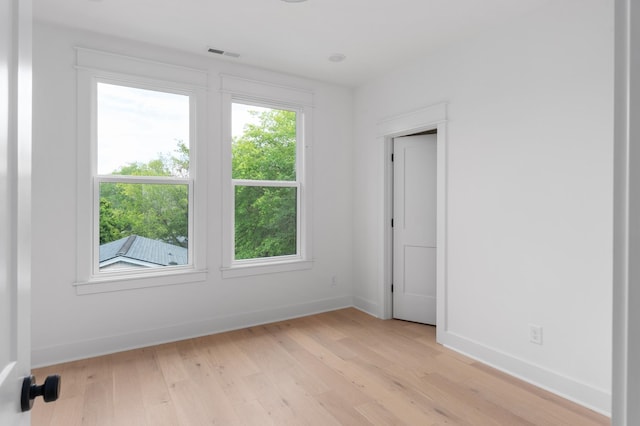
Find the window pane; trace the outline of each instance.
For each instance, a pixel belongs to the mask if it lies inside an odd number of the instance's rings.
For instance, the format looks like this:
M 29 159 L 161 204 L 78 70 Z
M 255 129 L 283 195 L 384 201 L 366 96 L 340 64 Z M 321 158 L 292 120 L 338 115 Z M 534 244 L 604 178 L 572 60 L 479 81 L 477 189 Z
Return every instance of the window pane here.
M 120 174 L 154 176 L 172 176 L 187 177 L 189 168 L 189 96 L 103 83 L 97 83 L 97 129 L 98 151 L 98 174 Z
M 232 153 L 232 179 L 296 181 L 296 112 L 284 110 L 253 106 L 242 104 L 232 103 L 232 134 L 233 138 Z
M 185 265 L 189 263 L 187 252 L 189 238 L 188 231 L 188 199 L 189 189 L 187 184 L 157 184 L 107 183 L 102 182 L 100 186 L 100 208 L 99 229 L 100 233 L 99 262 L 99 271 L 127 268 L 141 268 Z
M 297 187 L 290 187 L 240 186 L 235 186 L 235 260 L 291 255 L 297 254 Z

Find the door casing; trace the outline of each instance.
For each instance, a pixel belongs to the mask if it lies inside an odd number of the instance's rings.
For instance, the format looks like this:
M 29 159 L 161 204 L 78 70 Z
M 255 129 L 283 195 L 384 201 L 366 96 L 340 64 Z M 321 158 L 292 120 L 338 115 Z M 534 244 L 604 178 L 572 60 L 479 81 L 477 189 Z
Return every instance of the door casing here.
M 447 305 L 446 276 L 447 230 L 446 221 L 447 201 L 446 196 L 447 190 L 447 156 L 446 133 L 447 103 L 441 103 L 404 114 L 391 117 L 379 122 L 377 127 L 378 133 L 378 139 L 382 145 L 382 172 L 380 186 L 382 190 L 381 221 L 380 228 L 382 232 L 380 279 L 378 290 L 379 294 L 380 308 L 379 316 L 384 319 L 392 319 L 392 298 L 391 287 L 393 275 L 393 234 L 391 226 L 393 211 L 393 165 L 391 159 L 394 138 L 436 129 L 437 135 L 437 264 L 437 333 L 436 338 L 439 342 L 441 337 L 447 330 Z

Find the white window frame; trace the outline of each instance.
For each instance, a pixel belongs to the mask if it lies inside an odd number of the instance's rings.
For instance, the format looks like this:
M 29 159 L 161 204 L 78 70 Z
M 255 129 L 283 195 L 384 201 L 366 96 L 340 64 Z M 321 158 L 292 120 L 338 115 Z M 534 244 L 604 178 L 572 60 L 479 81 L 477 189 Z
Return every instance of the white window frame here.
M 77 149 L 77 276 L 74 285 L 78 295 L 197 282 L 206 280 L 206 208 L 205 173 L 206 145 L 202 139 L 206 133 L 205 119 L 207 76 L 206 72 L 183 67 L 76 47 L 77 56 L 78 89 L 77 112 L 78 120 Z M 189 96 L 189 147 L 190 153 L 189 176 L 185 178 L 171 177 L 103 175 L 97 174 L 97 88 L 99 83 L 104 83 Z M 189 189 L 189 226 L 188 265 L 171 266 L 145 269 L 130 269 L 99 272 L 99 212 L 100 184 L 105 182 L 141 184 L 186 184 Z
M 222 192 L 223 218 L 222 276 L 226 278 L 308 269 L 312 267 L 312 240 L 311 236 L 312 214 L 312 175 L 311 170 L 313 107 L 313 93 L 307 90 L 281 86 L 222 74 L 222 120 L 223 134 L 222 155 L 223 188 Z M 233 103 L 293 111 L 296 113 L 296 181 L 265 181 L 232 179 L 232 107 Z M 295 187 L 297 191 L 297 251 L 295 255 L 235 260 L 235 186 L 246 186 Z

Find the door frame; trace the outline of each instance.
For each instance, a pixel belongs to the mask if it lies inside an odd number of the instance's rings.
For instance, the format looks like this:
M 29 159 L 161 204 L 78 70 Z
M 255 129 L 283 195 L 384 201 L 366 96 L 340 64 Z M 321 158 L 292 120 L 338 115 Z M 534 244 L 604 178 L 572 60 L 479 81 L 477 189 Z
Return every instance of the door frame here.
M 393 233 L 391 225 L 393 210 L 393 165 L 391 159 L 394 138 L 431 130 L 437 130 L 437 250 L 436 255 L 437 275 L 436 280 L 437 302 L 437 342 L 447 329 L 447 264 L 446 260 L 447 246 L 447 148 L 446 139 L 447 103 L 440 103 L 404 114 L 393 116 L 380 121 L 377 126 L 378 141 L 382 146 L 382 171 L 380 185 L 382 195 L 381 200 L 381 222 L 379 227 L 382 231 L 381 258 L 379 277 L 381 277 L 379 284 L 380 317 L 384 319 L 392 319 L 392 295 L 391 288 L 393 268 Z
M 640 134 L 640 130 L 636 124 L 640 113 L 640 64 L 637 49 L 640 44 L 640 6 L 631 0 L 615 0 L 615 55 L 614 59 L 615 75 L 614 103 L 614 203 L 613 232 L 614 236 L 613 255 L 613 318 L 612 425 L 619 426 L 640 423 L 640 407 L 637 403 L 640 393 L 640 368 L 636 360 L 640 357 L 640 339 L 637 325 L 640 321 L 640 295 L 637 290 L 640 273 L 635 266 L 640 258 L 640 186 L 638 179 L 640 164 L 640 153 L 635 146 Z

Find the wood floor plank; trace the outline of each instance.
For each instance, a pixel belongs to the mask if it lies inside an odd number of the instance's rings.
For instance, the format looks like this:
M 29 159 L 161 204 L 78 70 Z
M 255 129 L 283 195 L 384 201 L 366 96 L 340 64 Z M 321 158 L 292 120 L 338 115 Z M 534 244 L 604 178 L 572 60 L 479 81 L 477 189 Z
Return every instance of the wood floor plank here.
M 280 323 L 270 324 L 264 327 L 266 330 L 273 335 L 279 345 L 283 347 L 284 350 L 291 353 L 301 349 L 300 345 L 292 339 L 287 335 L 287 330 L 291 328 L 295 323 L 297 327 L 298 323 L 284 322 L 278 322 Z
M 81 412 L 83 425 L 107 426 L 115 424 L 115 418 L 113 392 L 113 381 L 110 377 L 100 380 L 93 380 L 88 382 L 85 390 L 83 407 Z
M 32 417 L 33 426 L 83 425 L 138 426 L 265 425 L 489 425 L 530 426 L 537 425 L 600 426 L 609 424 L 608 418 L 436 344 L 434 327 L 400 321 L 383 321 L 351 308 L 286 321 L 67 363 L 33 370 L 40 384 L 48 374 L 62 374 L 61 398 L 54 405 L 36 401 Z
M 251 399 L 253 400 L 248 400 L 241 403 L 234 404 L 234 408 L 242 425 L 261 425 L 268 426 L 270 425 L 277 426 L 270 417 L 267 412 L 257 399 Z
M 298 424 L 303 424 L 329 426 L 339 426 L 340 424 L 336 418 L 312 395 L 303 388 L 297 381 L 294 374 L 291 374 L 291 368 L 279 374 L 269 373 L 271 382 L 277 387 L 278 393 L 282 398 L 283 403 L 289 406 L 298 420 Z
M 252 327 L 238 332 L 242 339 L 234 342 L 258 367 L 262 371 L 278 371 L 286 369 L 293 361 L 289 352 L 277 344 L 277 340 L 267 331 L 265 327 Z
M 353 406 L 359 405 L 373 400 L 372 398 L 364 394 L 357 385 L 346 378 L 338 371 L 328 366 L 319 359 L 309 352 L 305 350 L 300 350 L 293 353 L 293 355 L 298 362 L 303 365 L 305 370 L 321 381 L 339 397 L 347 403 Z
M 228 413 L 220 413 L 215 410 L 214 405 L 214 400 L 204 390 L 201 386 L 193 381 L 187 380 L 172 383 L 169 387 L 171 397 L 176 407 L 178 422 L 179 425 L 203 425 L 226 424 L 232 425 L 240 423 L 227 418 Z M 228 423 L 220 423 L 219 419 L 226 419 Z
M 366 345 L 350 337 L 346 337 L 339 340 L 340 344 L 341 344 L 348 348 L 356 354 L 358 358 L 368 363 L 380 366 L 385 366 L 394 364 L 396 361 L 392 358 L 384 356 Z
M 241 340 L 237 338 L 235 340 L 231 334 L 226 333 L 218 338 L 200 342 L 202 350 L 206 351 L 208 361 L 214 369 L 229 371 L 233 372 L 234 376 L 241 377 L 246 376 L 260 372 L 260 369 L 248 354 L 239 347 L 237 343 Z M 240 336 L 239 332 L 236 336 Z
M 211 423 L 209 424 L 231 425 L 240 423 L 232 404 L 224 390 L 220 384 L 215 378 L 216 373 L 211 369 L 204 354 L 192 355 L 184 360 L 183 365 L 189 379 L 187 381 L 199 395 L 197 399 L 202 402 L 204 407 L 206 408 L 205 412 L 210 413 Z
M 264 373 L 256 373 L 244 379 L 253 390 L 257 400 L 266 412 L 268 421 L 276 425 L 292 425 L 301 424 L 301 420 L 293 410 L 288 400 L 284 396 L 279 393 L 277 388 Z
M 156 359 L 165 380 L 168 385 L 179 382 L 182 382 L 189 379 L 187 372 L 185 371 L 181 356 L 175 344 L 169 344 L 167 345 L 163 345 L 156 350 Z
M 392 426 L 407 425 L 407 423 L 403 422 L 399 419 L 391 412 L 377 402 L 373 401 L 356 406 L 355 409 L 365 417 L 369 423 L 376 425 Z
M 140 389 L 142 396 L 142 401 L 145 411 L 145 416 L 147 425 L 158 425 L 160 426 L 177 424 L 177 415 L 168 390 L 168 387 L 157 361 L 154 348 L 145 348 L 139 352 L 139 356 L 132 362 L 135 366 L 139 378 L 141 378 Z
M 128 357 L 120 359 L 116 359 L 112 361 L 113 377 L 113 393 L 114 415 L 114 423 L 121 424 L 127 422 L 134 424 L 143 426 L 147 424 L 142 391 L 142 385 L 143 377 L 139 376 L 135 363 L 135 358 Z
M 355 408 L 356 406 L 352 404 L 339 393 L 333 390 L 326 391 L 315 396 L 319 402 L 327 411 L 331 413 L 334 418 L 338 420 L 341 425 L 366 425 L 373 424 Z

